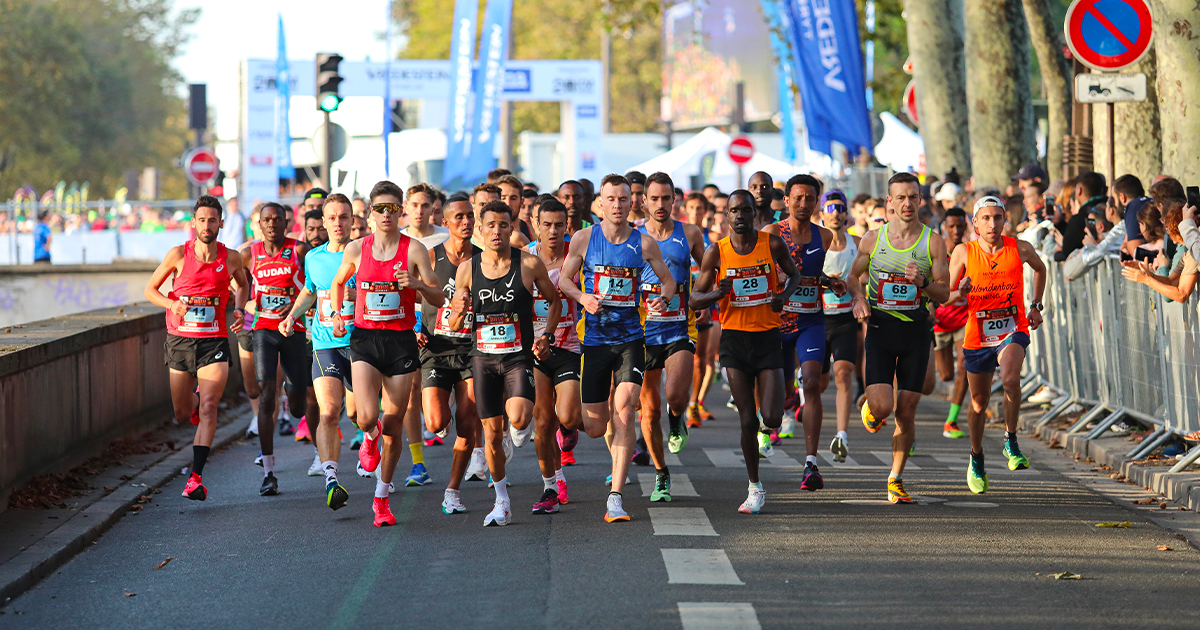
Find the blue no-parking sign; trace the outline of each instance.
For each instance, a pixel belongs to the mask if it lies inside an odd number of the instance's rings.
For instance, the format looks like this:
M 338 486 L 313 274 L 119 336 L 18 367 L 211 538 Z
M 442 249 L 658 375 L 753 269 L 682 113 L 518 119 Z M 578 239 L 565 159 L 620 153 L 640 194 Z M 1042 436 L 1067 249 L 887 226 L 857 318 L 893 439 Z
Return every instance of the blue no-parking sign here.
M 1082 63 L 1097 70 L 1116 71 L 1136 63 L 1149 49 L 1152 39 L 1153 28 L 1151 13 L 1147 0 L 1074 0 L 1067 12 L 1064 27 L 1067 42 L 1072 52 Z

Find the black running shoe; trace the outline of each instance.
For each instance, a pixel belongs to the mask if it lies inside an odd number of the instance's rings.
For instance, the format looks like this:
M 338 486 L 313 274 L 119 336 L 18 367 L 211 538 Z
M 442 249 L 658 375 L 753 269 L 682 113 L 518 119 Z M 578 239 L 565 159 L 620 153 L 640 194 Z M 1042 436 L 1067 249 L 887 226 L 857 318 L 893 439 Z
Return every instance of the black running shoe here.
M 815 491 L 823 488 L 823 480 L 816 465 L 811 463 L 806 463 L 802 479 L 801 489 L 809 491 Z
M 268 473 L 264 478 L 261 486 L 260 487 L 260 496 L 274 496 L 279 494 L 277 477 L 275 477 L 273 473 Z
M 644 466 L 650 465 L 651 461 L 650 455 L 643 438 L 639 438 L 637 441 L 637 445 L 631 460 L 635 465 Z
M 335 511 L 345 506 L 348 500 L 348 491 L 335 481 L 331 481 L 327 486 L 327 505 Z

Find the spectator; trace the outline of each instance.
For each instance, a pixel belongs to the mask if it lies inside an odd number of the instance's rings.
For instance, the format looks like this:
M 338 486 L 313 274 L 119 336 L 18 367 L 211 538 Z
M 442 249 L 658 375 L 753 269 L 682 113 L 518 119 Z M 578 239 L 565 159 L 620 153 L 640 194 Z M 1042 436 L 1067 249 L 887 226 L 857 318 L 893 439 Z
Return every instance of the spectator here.
M 43 210 L 37 213 L 37 221 L 34 231 L 34 263 L 44 263 L 49 264 L 51 260 L 50 248 L 52 238 L 50 229 L 46 222 L 48 211 Z
M 357 216 L 365 218 L 368 212 L 366 201 L 360 196 L 356 195 L 352 202 L 352 213 Z
M 1158 207 L 1152 203 L 1143 203 L 1140 211 L 1137 216 L 1138 232 L 1141 236 L 1140 243 L 1132 252 L 1132 259 L 1137 260 L 1153 261 L 1160 256 L 1166 257 L 1164 250 L 1164 238 L 1165 230 Z M 1127 233 L 1124 249 L 1131 241 Z M 1164 260 L 1162 265 L 1155 266 L 1164 266 L 1168 260 Z M 1150 198 L 1145 198 L 1148 202 Z
M 240 206 L 238 198 L 232 198 L 227 201 L 224 213 L 223 222 L 218 239 L 228 248 L 236 250 L 245 242 L 246 228 L 246 218 L 240 211 Z
M 124 219 L 118 230 L 121 232 L 127 232 L 138 231 L 139 227 L 138 217 L 136 213 L 132 212 L 124 213 Z
M 1023 197 L 1026 214 L 1030 221 L 1040 222 L 1044 208 L 1043 196 L 1047 191 L 1049 184 L 1049 179 L 1044 169 L 1038 163 L 1032 163 L 1025 166 L 1012 178 L 1018 184 L 1018 193 Z
M 1200 270 L 1191 251 L 1184 251 L 1167 276 L 1162 276 L 1155 273 L 1152 264 L 1144 260 L 1124 261 L 1122 273 L 1126 279 L 1146 285 L 1166 298 L 1179 302 L 1186 302 L 1194 291 L 1198 274 Z M 1183 220 L 1185 201 L 1173 198 L 1166 203 L 1166 212 L 1163 222 L 1166 233 L 1177 243 L 1182 244 L 1184 239 L 1179 229 Z
M 1023 196 L 1019 193 L 1012 196 L 1008 197 L 1005 203 L 1005 210 L 1008 217 L 1008 220 L 1004 228 L 1003 235 L 1012 237 L 1016 236 L 1018 226 L 1024 226 L 1026 219 L 1026 207 Z
M 961 192 L 961 188 L 956 183 L 947 182 L 938 188 L 933 198 L 938 204 L 939 223 L 945 215 L 946 210 L 956 206 L 958 197 Z
M 1125 174 L 1115 180 L 1111 191 L 1123 216 L 1123 220 L 1126 226 L 1126 241 L 1122 247 L 1122 251 L 1128 256 L 1133 256 L 1138 247 L 1144 240 L 1137 223 L 1139 214 L 1145 205 L 1151 201 L 1145 194 L 1141 181 L 1135 176 L 1131 174 Z
M 1084 236 L 1088 235 L 1089 219 L 1093 210 L 1097 208 L 1103 213 L 1106 200 L 1107 188 L 1104 176 L 1095 172 L 1087 172 L 1080 175 L 1076 180 L 1074 199 L 1076 209 L 1073 215 L 1067 223 L 1065 232 L 1060 231 L 1061 239 L 1059 243 L 1061 248 L 1055 255 L 1055 261 L 1064 262 L 1070 254 L 1084 246 Z M 1098 243 L 1100 239 L 1098 235 L 1092 234 L 1093 243 Z

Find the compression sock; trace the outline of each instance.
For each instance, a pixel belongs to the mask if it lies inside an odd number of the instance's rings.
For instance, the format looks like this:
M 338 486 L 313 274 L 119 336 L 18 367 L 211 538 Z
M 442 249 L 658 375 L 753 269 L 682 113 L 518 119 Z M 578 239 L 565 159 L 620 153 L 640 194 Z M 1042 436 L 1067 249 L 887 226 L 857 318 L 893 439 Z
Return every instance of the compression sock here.
M 496 501 L 499 502 L 510 503 L 510 500 L 507 489 L 507 480 L 506 479 L 495 480 L 494 487 L 496 495 Z
M 210 446 L 193 445 L 193 457 L 192 472 L 202 475 L 203 469 L 208 457 L 210 450 Z
M 423 453 L 423 447 L 421 443 L 417 442 L 410 442 L 409 446 L 412 457 L 413 464 L 424 464 Z
M 374 496 L 377 498 L 389 498 L 389 488 L 390 484 L 381 480 L 377 480 L 375 492 Z
M 973 463 L 978 467 L 982 468 L 984 464 L 984 455 L 981 451 L 980 453 L 971 453 L 970 457 Z
M 951 404 L 949 413 L 946 422 L 948 423 L 952 423 L 956 422 L 962 405 L 955 404 Z
M 271 455 L 263 455 L 262 458 L 264 477 L 268 475 L 273 473 L 275 461 L 275 457 L 272 453 Z
M 322 468 L 324 472 L 326 481 L 326 485 L 337 482 L 337 461 L 328 460 L 321 463 Z
M 680 433 L 682 430 L 682 414 L 676 413 L 668 407 L 668 418 L 670 431 L 673 433 Z
M 553 476 L 550 477 L 542 477 L 544 485 L 544 489 L 551 490 L 556 490 L 556 478 Z

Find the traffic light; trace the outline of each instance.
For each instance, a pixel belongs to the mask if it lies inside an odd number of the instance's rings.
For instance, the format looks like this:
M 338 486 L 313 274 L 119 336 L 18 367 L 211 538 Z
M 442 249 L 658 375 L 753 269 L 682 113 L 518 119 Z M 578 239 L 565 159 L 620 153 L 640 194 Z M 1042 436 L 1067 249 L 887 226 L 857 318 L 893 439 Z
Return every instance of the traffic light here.
M 343 80 L 339 73 L 339 65 L 344 58 L 336 53 L 318 53 L 316 57 L 316 101 L 318 110 L 325 112 L 332 112 L 338 109 L 342 99 L 339 94 L 339 85 Z

